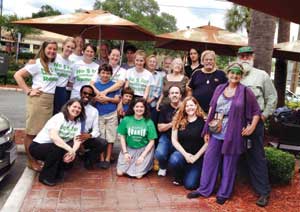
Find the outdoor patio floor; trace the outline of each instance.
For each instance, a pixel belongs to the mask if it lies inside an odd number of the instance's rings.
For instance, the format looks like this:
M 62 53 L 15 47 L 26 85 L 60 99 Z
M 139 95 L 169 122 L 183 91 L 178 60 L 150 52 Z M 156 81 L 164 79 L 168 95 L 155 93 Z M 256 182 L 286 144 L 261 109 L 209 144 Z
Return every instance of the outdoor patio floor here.
M 117 177 L 116 172 L 115 163 L 109 170 L 103 170 L 97 169 L 90 171 L 84 169 L 82 162 L 77 160 L 72 170 L 67 172 L 63 181 L 54 187 L 47 187 L 38 182 L 38 178 L 36 177 L 31 190 L 27 195 L 23 203 L 21 211 L 25 212 L 72 211 L 103 211 L 107 212 L 114 211 L 155 211 L 159 212 L 172 211 L 187 211 L 191 212 L 196 211 L 206 212 L 211 211 L 248 211 L 268 211 L 277 212 L 300 211 L 300 192 L 299 173 L 295 171 L 295 176 L 291 185 L 273 187 L 270 199 L 269 206 L 262 208 L 255 206 L 256 197 L 249 185 L 238 182 L 235 187 L 233 197 L 222 206 L 216 204 L 214 195 L 209 198 L 202 198 L 190 200 L 186 198 L 186 194 L 189 192 L 182 187 L 173 185 L 170 177 L 158 177 L 154 171 L 153 171 L 140 180 L 126 177 Z

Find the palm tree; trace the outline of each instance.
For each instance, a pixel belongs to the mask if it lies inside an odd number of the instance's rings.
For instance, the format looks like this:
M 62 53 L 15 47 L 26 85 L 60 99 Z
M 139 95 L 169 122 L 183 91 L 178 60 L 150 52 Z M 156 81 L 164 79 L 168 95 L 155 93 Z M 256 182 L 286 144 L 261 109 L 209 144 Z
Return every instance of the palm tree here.
M 255 52 L 255 55 L 254 66 L 260 69 L 264 70 L 269 74 L 270 74 L 272 65 L 272 58 L 274 41 L 275 29 L 275 19 L 274 17 L 261 12 L 255 10 L 251 10 L 251 21 L 249 37 L 249 45 L 253 47 Z
M 287 75 L 287 61 L 282 59 L 276 59 L 275 68 L 275 79 L 274 81 L 275 87 L 277 91 L 278 96 L 278 100 L 277 107 L 281 107 L 285 105 L 285 94 Z M 290 34 L 290 22 L 282 19 L 279 19 L 278 36 L 277 43 L 286 42 L 290 41 L 289 40 Z
M 249 33 L 250 27 L 251 18 L 250 17 L 250 8 L 245 7 L 236 5 L 233 5 L 233 7 L 229 9 L 226 13 L 225 18 L 225 26 L 227 30 L 233 32 L 237 32 L 238 30 L 242 30 L 245 28 L 247 32 L 248 33 Z

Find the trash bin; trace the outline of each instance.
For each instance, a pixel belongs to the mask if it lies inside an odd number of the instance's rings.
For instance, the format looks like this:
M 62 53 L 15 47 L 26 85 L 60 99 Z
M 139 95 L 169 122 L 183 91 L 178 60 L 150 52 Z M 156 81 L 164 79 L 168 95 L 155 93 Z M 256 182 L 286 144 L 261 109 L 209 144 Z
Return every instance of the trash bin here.
M 8 55 L 4 54 L 0 54 L 0 78 L 4 78 L 4 83 L 5 85 L 7 81 L 8 65 Z

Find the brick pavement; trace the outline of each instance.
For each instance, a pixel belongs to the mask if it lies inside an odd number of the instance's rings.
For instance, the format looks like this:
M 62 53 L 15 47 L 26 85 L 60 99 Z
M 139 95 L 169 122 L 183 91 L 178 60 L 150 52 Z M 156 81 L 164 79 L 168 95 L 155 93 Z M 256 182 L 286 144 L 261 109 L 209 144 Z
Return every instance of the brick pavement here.
M 37 212 L 82 211 L 86 212 L 91 211 L 95 212 L 100 211 L 110 212 L 133 211 L 141 212 L 142 211 L 160 212 L 175 211 L 184 211 L 192 212 L 197 211 L 201 212 L 220 211 L 225 211 L 229 212 L 234 211 L 243 212 L 266 211 L 279 212 L 300 211 L 300 192 L 299 173 L 295 173 L 295 177 L 292 183 L 286 186 L 276 186 L 271 193 L 270 205 L 265 208 L 260 208 L 255 205 L 256 198 L 249 185 L 239 182 L 236 186 L 232 199 L 228 201 L 222 206 L 215 203 L 215 196 L 190 200 L 186 198 L 187 190 L 180 186 L 174 186 L 171 182 L 170 177 L 159 177 L 153 171 L 143 178 L 139 180 L 134 178 L 122 177 L 117 177 L 115 165 L 107 170 L 102 170 L 98 169 L 90 171 L 84 169 L 83 165 L 80 161 L 76 161 L 75 166 L 67 172 L 63 181 L 54 187 L 47 187 L 38 182 L 37 176 L 31 190 L 27 195 L 23 203 L 21 212 Z

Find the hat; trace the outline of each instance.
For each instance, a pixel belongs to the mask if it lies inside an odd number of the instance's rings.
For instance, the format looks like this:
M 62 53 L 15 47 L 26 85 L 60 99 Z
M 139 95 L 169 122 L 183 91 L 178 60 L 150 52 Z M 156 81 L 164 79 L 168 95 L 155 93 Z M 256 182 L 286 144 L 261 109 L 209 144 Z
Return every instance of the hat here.
M 254 52 L 252 48 L 253 47 L 247 46 L 246 47 L 242 47 L 238 49 L 238 54 L 247 53 L 253 53 Z
M 229 73 L 231 71 L 236 71 L 234 72 L 240 71 L 242 75 L 243 75 L 245 71 L 243 67 L 240 63 L 234 62 L 232 63 L 228 66 L 225 68 L 226 73 Z

